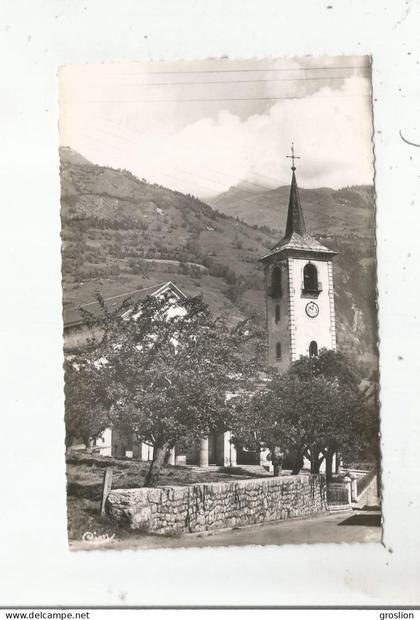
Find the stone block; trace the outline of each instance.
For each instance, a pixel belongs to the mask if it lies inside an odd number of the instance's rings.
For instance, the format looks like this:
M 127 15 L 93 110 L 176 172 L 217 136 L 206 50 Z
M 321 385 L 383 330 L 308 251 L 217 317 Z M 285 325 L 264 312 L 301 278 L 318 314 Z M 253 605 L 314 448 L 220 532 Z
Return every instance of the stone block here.
M 160 504 L 162 500 L 162 493 L 161 489 L 157 488 L 148 488 L 146 491 L 146 495 L 149 502 L 158 503 Z
M 151 520 L 152 514 L 150 506 L 146 506 L 137 511 L 132 516 L 132 523 L 136 529 L 149 529 L 151 525 Z

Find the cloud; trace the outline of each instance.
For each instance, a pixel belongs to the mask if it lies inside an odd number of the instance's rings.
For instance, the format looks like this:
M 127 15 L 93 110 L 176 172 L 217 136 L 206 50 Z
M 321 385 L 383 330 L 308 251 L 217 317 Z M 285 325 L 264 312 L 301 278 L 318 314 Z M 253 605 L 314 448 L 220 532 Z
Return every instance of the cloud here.
M 296 152 L 302 158 L 297 162 L 300 185 L 308 187 L 330 186 L 339 187 L 353 184 L 372 183 L 373 173 L 371 104 L 369 94 L 369 86 L 366 79 L 355 77 L 346 80 L 342 89 L 338 91 L 325 87 L 312 96 L 300 99 L 277 101 L 266 114 L 254 115 L 243 121 L 229 111 L 221 111 L 216 119 L 205 118 L 188 126 L 173 136 L 168 146 L 166 158 L 177 162 L 180 167 L 198 175 L 195 182 L 191 179 L 197 193 L 203 192 L 205 178 L 213 180 L 215 189 L 218 184 L 228 187 L 244 180 L 273 187 L 290 182 L 290 161 L 285 158 L 293 140 Z
M 87 105 L 67 104 L 70 113 L 64 116 L 62 131 L 64 141 L 94 162 L 132 170 L 138 176 L 184 192 L 206 197 L 218 194 L 245 180 L 257 186 L 272 187 L 290 183 L 290 160 L 285 159 L 293 140 L 296 152 L 301 158 L 297 163 L 299 184 L 303 187 L 341 187 L 346 185 L 372 183 L 373 177 L 372 130 L 370 80 L 359 75 L 344 79 L 341 88 L 323 87 L 313 94 L 301 98 L 277 100 L 267 110 L 267 101 L 261 104 L 261 112 L 242 117 L 234 112 L 238 108 L 228 102 L 218 104 L 211 115 L 208 106 L 201 119 L 194 108 L 195 120 L 179 122 L 179 115 L 188 120 L 187 110 L 174 105 L 153 106 L 146 104 L 127 107 L 118 103 L 104 108 L 100 114 L 96 114 Z

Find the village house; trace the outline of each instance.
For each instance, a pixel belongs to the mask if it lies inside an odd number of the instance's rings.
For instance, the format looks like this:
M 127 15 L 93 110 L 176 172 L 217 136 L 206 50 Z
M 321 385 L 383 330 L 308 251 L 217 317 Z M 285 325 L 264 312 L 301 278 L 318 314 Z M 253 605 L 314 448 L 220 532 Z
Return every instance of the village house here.
M 67 354 L 70 351 L 84 346 L 92 333 L 91 328 L 86 323 L 80 310 L 82 308 L 90 313 L 93 317 L 100 316 L 101 312 L 100 304 L 95 300 L 77 307 L 73 305 L 69 307 L 64 307 L 63 313 L 64 331 L 64 350 Z M 178 301 L 187 297 L 173 282 L 169 282 L 157 284 L 147 287 L 131 291 L 104 299 L 105 305 L 110 312 L 117 310 L 125 301 L 129 301 L 133 305 L 138 303 L 145 299 L 147 296 L 158 297 L 162 295 L 169 295 L 169 298 L 173 300 L 174 304 Z
M 215 465 L 229 466 L 237 464 L 235 446 L 231 442 L 231 432 L 227 432 L 212 435 L 191 447 L 187 454 L 177 452 L 176 448 L 172 450 L 168 460 L 169 464 L 183 464 L 188 463 L 202 466 Z M 92 441 L 89 447 L 94 451 L 104 456 L 113 456 L 119 458 L 132 458 L 150 462 L 153 456 L 153 447 L 145 443 L 139 441 L 134 433 L 130 434 L 117 428 L 108 427 L 97 439 Z M 171 281 L 103 299 L 108 311 L 116 311 L 126 299 L 133 305 L 143 300 L 148 296 L 157 297 L 168 296 L 173 305 L 173 312 L 178 312 L 182 309 L 176 307 L 179 301 L 186 298 L 185 293 Z M 71 355 L 73 350 L 83 348 L 92 334 L 92 328 L 87 325 L 79 308 L 74 307 L 65 309 L 63 313 L 64 323 L 64 349 L 67 356 Z M 80 306 L 94 316 L 99 316 L 101 312 L 100 304 L 95 300 Z M 80 441 L 75 441 L 72 450 L 86 449 L 86 445 Z M 130 312 L 125 307 L 123 314 Z

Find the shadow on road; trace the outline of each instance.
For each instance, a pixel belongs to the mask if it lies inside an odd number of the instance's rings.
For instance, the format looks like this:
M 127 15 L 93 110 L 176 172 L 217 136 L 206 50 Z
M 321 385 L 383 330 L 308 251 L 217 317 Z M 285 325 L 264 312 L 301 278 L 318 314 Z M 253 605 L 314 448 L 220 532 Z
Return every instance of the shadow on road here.
M 362 526 L 377 527 L 381 527 L 381 514 L 379 510 L 370 510 L 368 513 L 366 508 L 365 512 L 352 515 L 352 516 L 337 524 L 337 525 L 342 526 Z
M 359 511 L 378 512 L 382 511 L 381 510 L 381 507 L 378 505 L 366 505 L 362 507 L 357 509 Z

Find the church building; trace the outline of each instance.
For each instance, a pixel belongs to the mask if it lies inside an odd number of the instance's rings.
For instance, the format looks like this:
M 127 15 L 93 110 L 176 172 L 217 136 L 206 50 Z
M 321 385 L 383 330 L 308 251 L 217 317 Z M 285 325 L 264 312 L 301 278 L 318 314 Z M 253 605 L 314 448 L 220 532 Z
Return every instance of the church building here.
M 292 146 L 292 177 L 289 200 L 286 228 L 284 236 L 269 252 L 259 259 L 264 267 L 266 313 L 267 359 L 268 365 L 284 371 L 301 356 L 316 355 L 321 348 L 336 350 L 336 335 L 332 262 L 336 253 L 324 246 L 307 233 L 296 179 L 295 157 Z
M 297 184 L 294 149 L 292 145 L 292 176 L 285 233 L 281 240 L 266 254 L 259 259 L 264 268 L 264 293 L 266 309 L 266 335 L 267 365 L 283 372 L 287 370 L 291 364 L 302 356 L 316 356 L 321 348 L 336 350 L 336 335 L 332 260 L 336 254 L 307 233 Z M 212 463 L 223 465 L 260 464 L 267 469 L 272 469 L 267 450 L 256 452 L 232 449 L 227 432 L 201 440 L 199 464 L 203 466 Z M 210 446 L 220 447 L 209 460 Z
M 295 156 L 292 147 L 292 176 L 285 233 L 282 239 L 266 254 L 259 259 L 264 268 L 264 296 L 266 308 L 266 336 L 267 364 L 282 373 L 301 356 L 314 356 L 322 348 L 336 350 L 336 338 L 332 260 L 336 254 L 307 233 L 296 178 Z M 268 451 L 251 452 L 234 446 L 230 432 L 221 432 L 199 439 L 188 451 L 178 452 L 177 446 L 171 450 L 168 463 L 175 464 L 191 463 L 204 467 L 211 465 L 232 466 L 244 464 L 262 465 L 271 470 Z M 152 459 L 153 449 L 145 444 L 139 443 L 133 434 L 126 434 L 117 429 L 107 429 L 92 447 L 105 455 L 135 458 L 146 461 Z M 104 300 L 111 309 L 125 297 L 137 301 L 148 295 L 157 296 L 170 293 L 174 304 L 186 295 L 170 282 Z M 89 333 L 79 313 L 73 308 L 65 312 L 65 338 L 67 347 L 71 348 L 84 344 Z M 99 307 L 96 302 L 91 302 L 88 309 L 94 313 Z

